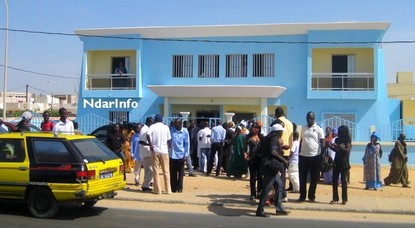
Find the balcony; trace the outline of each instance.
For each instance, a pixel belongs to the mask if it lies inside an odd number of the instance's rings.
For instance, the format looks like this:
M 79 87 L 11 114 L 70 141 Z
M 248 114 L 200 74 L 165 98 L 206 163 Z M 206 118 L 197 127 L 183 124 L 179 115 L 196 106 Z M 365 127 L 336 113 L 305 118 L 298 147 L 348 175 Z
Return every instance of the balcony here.
M 124 74 L 120 76 L 119 74 L 87 74 L 86 81 L 86 90 L 135 90 L 136 88 L 136 74 Z
M 312 73 L 311 82 L 311 91 L 374 91 L 374 73 Z

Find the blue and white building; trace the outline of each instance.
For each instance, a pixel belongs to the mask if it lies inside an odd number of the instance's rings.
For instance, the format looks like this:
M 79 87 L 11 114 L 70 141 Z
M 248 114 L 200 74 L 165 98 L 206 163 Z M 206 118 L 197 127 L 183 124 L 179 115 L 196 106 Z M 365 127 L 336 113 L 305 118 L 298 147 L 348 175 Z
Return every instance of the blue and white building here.
M 307 111 L 314 111 L 318 122 L 323 126 L 337 127 L 341 124 L 349 125 L 354 141 L 368 142 L 370 131 L 375 130 L 380 133 L 383 140 L 394 140 L 400 129 L 394 129 L 393 124 L 401 119 L 399 101 L 388 99 L 386 77 L 384 67 L 384 57 L 381 41 L 390 24 L 386 22 L 339 23 L 267 24 L 243 25 L 192 26 L 85 29 L 75 30 L 83 43 L 83 56 L 77 118 L 80 124 L 80 129 L 87 133 L 101 124 L 126 121 L 139 122 L 149 115 L 160 114 L 166 117 L 178 116 L 182 112 L 189 112 L 192 118 L 220 118 L 225 120 L 225 113 L 235 113 L 234 121 L 253 118 L 259 118 L 267 124 L 273 116 L 275 107 L 282 106 L 285 110 L 288 118 L 299 125 L 305 124 Z M 121 75 L 114 73 L 120 61 L 126 68 L 128 72 Z

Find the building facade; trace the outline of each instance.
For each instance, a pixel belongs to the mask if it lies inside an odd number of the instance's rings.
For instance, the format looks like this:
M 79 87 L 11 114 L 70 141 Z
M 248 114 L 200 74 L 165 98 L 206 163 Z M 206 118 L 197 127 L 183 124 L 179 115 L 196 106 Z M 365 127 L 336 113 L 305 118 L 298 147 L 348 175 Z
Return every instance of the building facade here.
M 370 132 L 375 130 L 381 133 L 383 138 L 393 140 L 397 132 L 390 131 L 390 124 L 400 120 L 400 101 L 388 98 L 384 65 L 383 51 L 380 43 L 390 24 L 382 22 L 364 23 L 344 23 L 271 24 L 168 27 L 114 28 L 102 29 L 80 29 L 76 31 L 83 43 L 83 56 L 81 81 L 79 95 L 77 119 L 83 132 L 89 133 L 100 124 L 111 122 L 141 122 L 145 117 L 156 114 L 161 114 L 167 117 L 179 116 L 180 112 L 189 112 L 191 118 L 216 118 L 225 119 L 225 113 L 235 113 L 234 122 L 258 117 L 267 125 L 272 118 L 276 107 L 283 106 L 289 119 L 299 125 L 305 124 L 307 111 L 314 111 L 318 122 L 324 127 L 337 127 L 341 124 L 347 124 L 351 130 L 353 139 L 359 141 L 368 141 Z

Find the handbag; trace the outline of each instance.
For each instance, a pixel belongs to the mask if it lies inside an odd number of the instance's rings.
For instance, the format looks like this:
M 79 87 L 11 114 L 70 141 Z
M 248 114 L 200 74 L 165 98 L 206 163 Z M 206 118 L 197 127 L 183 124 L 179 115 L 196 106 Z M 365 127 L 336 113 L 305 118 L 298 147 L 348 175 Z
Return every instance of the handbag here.
M 328 152 L 326 148 L 325 153 L 324 151 L 321 157 L 320 168 L 321 173 L 322 172 L 326 172 L 330 171 L 334 169 L 334 162 L 332 158 L 328 155 Z
M 263 166 L 266 170 L 267 171 L 273 173 L 271 174 L 275 174 L 285 169 L 284 165 L 279 161 L 276 159 L 272 157 L 265 157 L 263 160 Z

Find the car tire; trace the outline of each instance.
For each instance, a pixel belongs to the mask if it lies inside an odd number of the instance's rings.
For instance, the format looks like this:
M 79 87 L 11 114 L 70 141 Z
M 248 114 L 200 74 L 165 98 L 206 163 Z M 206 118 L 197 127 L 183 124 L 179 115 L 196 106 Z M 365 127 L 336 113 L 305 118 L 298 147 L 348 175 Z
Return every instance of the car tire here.
M 99 200 L 90 200 L 92 201 L 87 201 L 83 202 L 82 207 L 83 208 L 90 208 L 94 206 L 98 201 Z
M 28 207 L 30 212 L 34 217 L 41 218 L 50 218 L 54 216 L 55 216 L 59 209 L 59 204 L 50 190 L 46 188 L 42 187 L 39 187 L 34 189 L 29 193 L 28 202 Z

